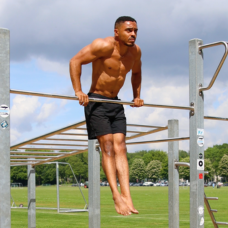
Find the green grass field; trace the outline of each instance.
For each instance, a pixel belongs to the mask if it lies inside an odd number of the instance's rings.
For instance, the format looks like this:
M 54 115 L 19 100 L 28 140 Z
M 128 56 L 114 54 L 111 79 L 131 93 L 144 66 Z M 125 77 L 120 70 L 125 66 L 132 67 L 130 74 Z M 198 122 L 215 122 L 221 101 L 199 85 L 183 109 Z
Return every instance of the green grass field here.
M 101 187 L 101 227 L 104 228 L 148 228 L 155 227 L 164 228 L 168 228 L 168 187 L 131 187 L 131 192 L 135 207 L 139 210 L 139 214 L 125 217 L 118 215 L 115 211 L 109 187 Z M 37 210 L 36 212 L 37 228 L 55 227 L 56 228 L 71 228 L 80 227 L 84 228 L 88 227 L 88 212 L 74 213 L 63 213 L 59 214 L 53 210 Z M 208 187 L 205 190 L 207 196 L 219 197 L 219 201 L 210 201 L 212 209 L 216 209 L 219 211 L 215 215 L 217 221 L 221 221 L 228 222 L 228 187 L 223 187 L 219 189 Z M 83 209 L 85 204 L 81 195 L 77 187 L 65 186 L 60 186 L 60 206 L 63 208 L 68 208 Z M 56 207 L 56 186 L 51 186 L 47 187 L 36 187 L 36 195 L 37 207 Z M 189 187 L 180 187 L 180 227 L 182 228 L 189 227 Z M 27 228 L 27 209 L 12 209 L 12 228 Z M 17 206 L 22 203 L 27 207 L 27 188 L 11 188 L 11 194 L 15 201 Z M 205 213 L 205 227 L 209 228 L 213 228 L 213 226 L 207 211 Z M 88 201 L 88 189 L 83 189 L 83 193 Z

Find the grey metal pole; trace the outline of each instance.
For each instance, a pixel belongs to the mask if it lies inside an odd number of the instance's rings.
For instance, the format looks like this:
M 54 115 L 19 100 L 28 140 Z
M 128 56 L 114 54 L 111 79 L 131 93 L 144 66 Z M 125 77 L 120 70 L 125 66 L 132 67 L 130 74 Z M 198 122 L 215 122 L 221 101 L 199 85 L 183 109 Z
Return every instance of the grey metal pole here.
M 174 141 L 172 142 L 168 142 L 168 166 L 169 186 L 169 228 L 179 228 L 179 171 L 177 167 L 176 167 L 174 163 L 179 160 L 179 143 L 178 141 Z M 178 137 L 179 135 L 179 124 L 178 120 L 169 120 L 168 123 L 168 136 L 169 138 Z
M 203 92 L 198 89 L 203 86 L 203 60 L 202 51 L 199 51 L 199 45 L 202 45 L 202 40 L 198 39 L 194 39 L 189 41 L 189 93 L 190 105 L 194 106 L 195 109 L 194 112 L 190 111 L 190 119 L 189 123 L 190 137 L 190 228 L 204 228 L 204 101 Z
M 35 170 L 35 166 L 34 168 L 30 165 L 27 166 L 28 182 L 28 228 L 36 228 L 36 187 Z
M 1 175 L 0 180 L 0 228 L 11 228 L 11 215 L 10 194 L 10 119 L 9 115 L 10 97 L 10 57 L 9 53 L 10 47 L 10 33 L 8 29 L 0 28 L 0 143 L 0 171 Z
M 100 228 L 100 155 L 99 150 L 96 149 L 96 146 L 97 140 L 89 140 L 88 145 L 88 159 L 89 179 L 89 228 Z
M 59 192 L 59 164 L 60 163 L 56 162 L 56 181 L 57 195 L 57 210 L 58 214 L 60 211 L 60 207 Z

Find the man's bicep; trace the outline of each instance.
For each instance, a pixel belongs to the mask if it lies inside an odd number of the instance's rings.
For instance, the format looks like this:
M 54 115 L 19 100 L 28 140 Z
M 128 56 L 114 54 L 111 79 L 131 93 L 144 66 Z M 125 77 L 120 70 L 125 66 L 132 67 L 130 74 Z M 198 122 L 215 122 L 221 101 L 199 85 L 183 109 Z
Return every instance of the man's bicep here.
M 137 50 L 136 58 L 132 69 L 132 74 L 142 73 L 141 72 L 141 64 L 142 66 L 141 58 L 142 52 L 141 54 L 141 49 L 138 47 L 140 46 L 136 46 Z
M 141 67 L 142 63 L 140 58 L 139 60 L 136 60 L 133 66 L 132 70 L 132 74 L 140 73 L 141 71 Z

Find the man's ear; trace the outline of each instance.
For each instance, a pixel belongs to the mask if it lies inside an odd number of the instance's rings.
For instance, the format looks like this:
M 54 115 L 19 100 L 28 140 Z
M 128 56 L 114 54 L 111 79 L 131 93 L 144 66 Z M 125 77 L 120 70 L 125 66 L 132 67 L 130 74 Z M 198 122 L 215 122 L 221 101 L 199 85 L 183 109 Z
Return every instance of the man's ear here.
M 119 31 L 116 27 L 116 29 L 114 29 L 114 33 L 115 37 L 118 37 L 119 35 Z

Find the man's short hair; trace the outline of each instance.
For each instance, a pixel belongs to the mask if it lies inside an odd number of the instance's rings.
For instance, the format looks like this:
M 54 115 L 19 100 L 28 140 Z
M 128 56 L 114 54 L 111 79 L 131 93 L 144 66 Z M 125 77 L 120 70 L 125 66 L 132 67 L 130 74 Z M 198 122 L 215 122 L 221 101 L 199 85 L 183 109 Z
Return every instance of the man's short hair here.
M 129 16 L 122 16 L 118 18 L 115 22 L 114 28 L 118 28 L 117 27 L 120 23 L 124 23 L 126 21 L 130 21 L 138 23 L 137 22 L 134 18 L 133 18 Z

